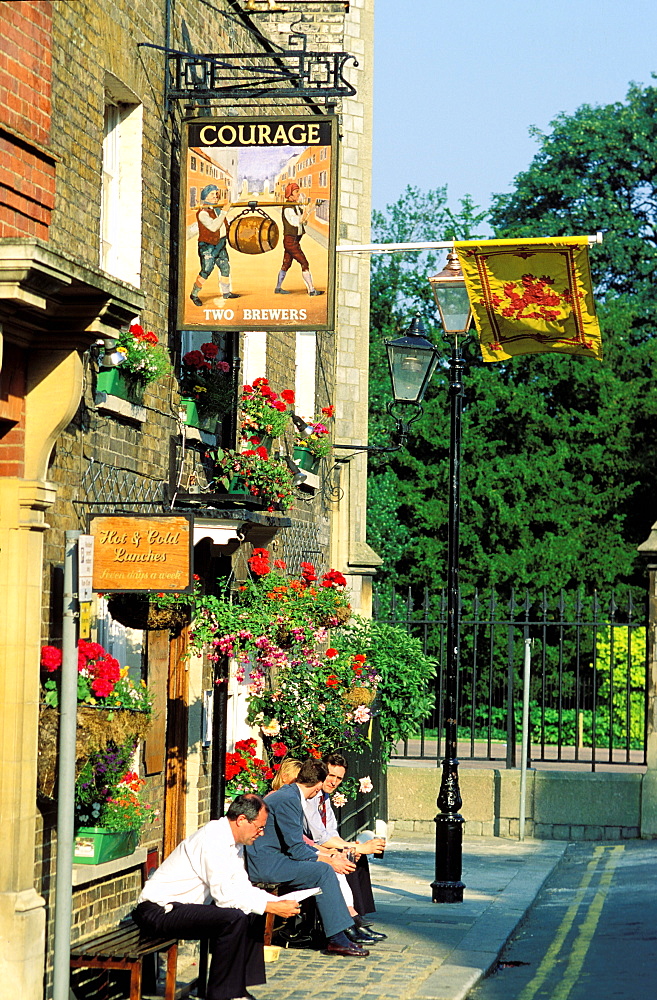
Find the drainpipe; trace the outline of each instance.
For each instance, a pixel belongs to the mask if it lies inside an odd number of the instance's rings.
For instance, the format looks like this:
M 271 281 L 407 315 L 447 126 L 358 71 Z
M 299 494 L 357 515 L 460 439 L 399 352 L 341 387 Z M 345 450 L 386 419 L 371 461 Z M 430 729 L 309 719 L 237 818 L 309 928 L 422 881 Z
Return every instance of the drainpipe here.
M 82 531 L 66 531 L 64 576 L 61 685 L 59 699 L 58 791 L 56 871 L 54 927 L 54 961 L 53 1000 L 69 1000 L 70 968 L 70 945 L 72 906 L 72 869 L 73 863 L 77 701 L 77 641 L 78 621 L 77 568 L 77 540 Z

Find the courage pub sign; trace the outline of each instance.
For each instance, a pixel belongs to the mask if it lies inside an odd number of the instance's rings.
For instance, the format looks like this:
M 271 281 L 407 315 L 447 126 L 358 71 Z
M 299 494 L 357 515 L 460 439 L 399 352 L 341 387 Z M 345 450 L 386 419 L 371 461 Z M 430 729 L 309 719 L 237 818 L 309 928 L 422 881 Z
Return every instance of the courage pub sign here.
M 337 128 L 335 116 L 309 117 L 205 118 L 186 122 L 185 166 L 181 204 L 179 299 L 179 328 L 186 330 L 327 330 L 333 328 L 335 271 Z

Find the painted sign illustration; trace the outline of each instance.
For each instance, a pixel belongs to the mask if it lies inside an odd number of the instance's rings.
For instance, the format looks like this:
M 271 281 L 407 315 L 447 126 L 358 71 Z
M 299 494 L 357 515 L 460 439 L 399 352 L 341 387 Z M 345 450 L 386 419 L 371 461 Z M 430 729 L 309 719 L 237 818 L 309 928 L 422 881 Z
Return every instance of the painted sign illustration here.
M 196 119 L 187 123 L 186 169 L 182 197 L 179 327 L 188 330 L 328 329 L 332 327 L 334 299 L 335 189 L 335 118 Z

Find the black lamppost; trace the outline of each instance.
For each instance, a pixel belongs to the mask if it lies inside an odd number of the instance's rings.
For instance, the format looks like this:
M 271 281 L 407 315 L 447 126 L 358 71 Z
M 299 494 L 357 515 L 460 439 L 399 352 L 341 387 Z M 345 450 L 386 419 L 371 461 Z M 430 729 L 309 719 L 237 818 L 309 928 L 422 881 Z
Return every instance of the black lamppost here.
M 460 658 L 460 642 L 458 618 L 459 588 L 460 465 L 464 359 L 459 344 L 459 336 L 468 332 L 472 317 L 468 296 L 456 253 L 450 252 L 444 270 L 429 279 L 436 301 L 444 332 L 453 336 L 449 373 L 450 420 L 450 452 L 447 580 L 448 584 L 447 607 L 447 653 L 443 709 L 445 721 L 445 755 L 443 760 L 441 785 L 437 801 L 435 879 L 432 884 L 432 901 L 439 903 L 454 903 L 463 901 L 464 884 L 461 880 L 463 818 L 459 812 L 462 804 L 458 776 L 457 741 L 457 699 Z

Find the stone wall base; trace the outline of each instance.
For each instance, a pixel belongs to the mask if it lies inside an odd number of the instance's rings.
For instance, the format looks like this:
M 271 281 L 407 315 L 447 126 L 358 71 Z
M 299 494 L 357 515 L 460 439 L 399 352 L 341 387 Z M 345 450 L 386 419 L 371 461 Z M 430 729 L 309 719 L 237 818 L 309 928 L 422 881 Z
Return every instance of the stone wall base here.
M 525 836 L 540 839 L 592 841 L 644 838 L 657 838 L 657 775 L 650 771 L 645 774 L 544 771 L 528 770 L 525 813 Z M 516 839 L 519 834 L 519 815 L 520 769 L 475 769 L 461 766 L 459 776 L 463 805 L 460 813 L 466 821 L 465 832 L 466 836 L 496 836 Z M 436 800 L 440 785 L 440 768 L 412 767 L 392 763 L 388 770 L 389 819 L 398 833 L 405 830 L 426 833 L 435 832 Z

